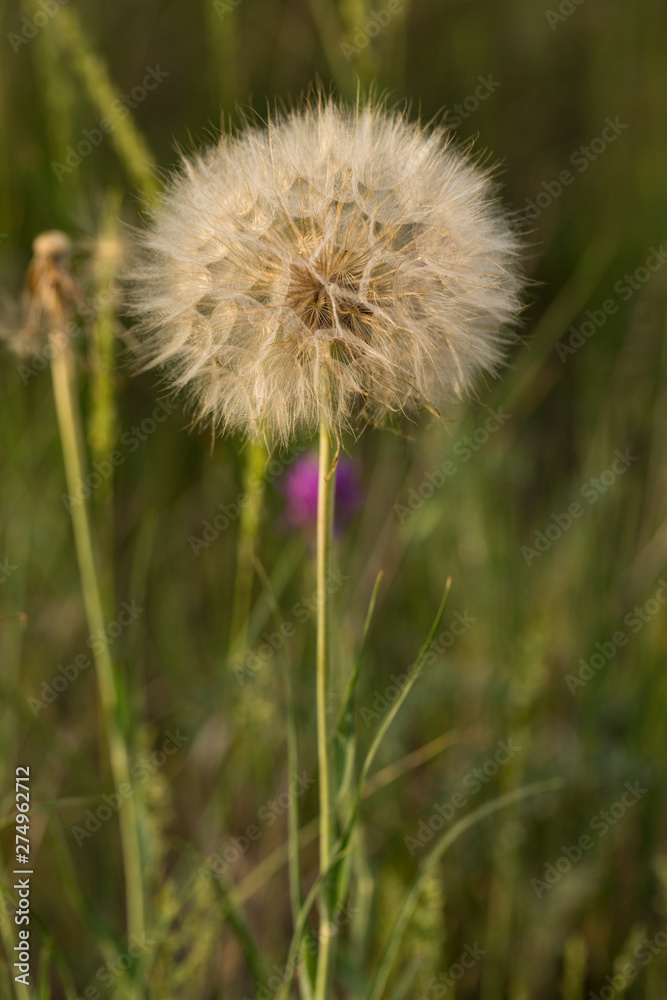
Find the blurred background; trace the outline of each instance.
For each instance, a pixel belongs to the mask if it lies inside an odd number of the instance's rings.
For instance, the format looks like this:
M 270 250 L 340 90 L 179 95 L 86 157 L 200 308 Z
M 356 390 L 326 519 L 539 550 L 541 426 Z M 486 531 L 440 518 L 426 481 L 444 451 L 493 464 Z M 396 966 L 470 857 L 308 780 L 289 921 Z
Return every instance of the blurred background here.
M 564 787 L 508 808 L 464 833 L 426 882 L 385 997 L 487 999 L 667 996 L 667 828 L 666 824 L 667 374 L 667 131 L 666 7 L 657 0 L 541 0 L 211 0 L 128 3 L 27 1 L 3 4 L 0 14 L 0 277 L 6 347 L 0 357 L 0 640 L 2 815 L 5 829 L 13 824 L 14 769 L 28 764 L 32 777 L 32 988 L 13 983 L 13 839 L 3 830 L 2 992 L 6 997 L 128 996 L 127 969 L 146 964 L 150 998 L 256 997 L 248 932 L 271 964 L 283 965 L 291 931 L 285 848 L 288 775 L 281 653 L 290 652 L 301 738 L 300 773 L 315 776 L 312 527 L 293 520 L 287 476 L 313 443 L 274 456 L 263 492 L 244 672 L 229 667 L 241 497 L 249 456 L 242 442 L 189 429 L 189 415 L 166 399 L 157 377 L 131 377 L 126 360 L 132 333 L 122 316 L 119 274 L 126 235 L 179 157 L 241 122 L 240 111 L 297 99 L 314 81 L 350 100 L 371 86 L 426 120 L 440 115 L 484 163 L 499 163 L 504 197 L 526 233 L 528 289 L 522 334 L 507 371 L 440 424 L 427 417 L 404 437 L 377 431 L 347 445 L 363 498 L 339 531 L 334 602 L 341 653 L 331 704 L 338 705 L 377 573 L 385 571 L 362 669 L 356 725 L 365 748 L 430 628 L 448 575 L 454 582 L 432 658 L 392 728 L 377 763 L 387 778 L 364 803 L 364 871 L 355 873 L 354 918 L 342 919 L 338 997 L 361 997 L 396 910 L 438 830 L 475 807 L 532 780 L 563 776 Z M 122 714 L 135 770 L 151 943 L 127 941 L 116 816 L 97 815 L 111 788 L 73 538 L 47 359 L 20 359 L 10 347 L 34 235 L 51 228 L 66 231 L 74 242 L 76 276 L 96 316 L 78 335 L 78 384 L 90 466 L 88 488 L 103 559 L 109 621 L 105 636 L 122 684 Z M 306 782 L 298 791 L 302 824 L 317 814 L 317 789 Z M 263 583 L 265 573 L 291 635 L 283 643 Z M 307 884 L 318 870 L 313 836 L 302 839 Z M 191 880 L 203 865 L 214 877 Z

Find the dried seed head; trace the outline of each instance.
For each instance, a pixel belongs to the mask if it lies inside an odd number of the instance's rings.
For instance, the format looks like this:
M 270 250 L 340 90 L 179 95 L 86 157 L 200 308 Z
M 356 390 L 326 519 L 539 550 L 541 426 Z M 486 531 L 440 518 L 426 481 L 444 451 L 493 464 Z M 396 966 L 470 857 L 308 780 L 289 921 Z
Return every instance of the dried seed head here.
M 50 258 L 63 264 L 69 264 L 69 260 L 71 256 L 72 248 L 71 242 L 67 235 L 59 231 L 48 231 L 38 235 L 33 242 L 33 253 L 35 258 L 44 261 Z
M 47 339 L 64 347 L 68 347 L 70 339 L 75 329 L 74 316 L 83 313 L 85 304 L 73 276 L 71 265 L 72 244 L 68 237 L 60 231 L 48 231 L 38 235 L 33 242 L 33 256 L 27 269 L 21 303 L 3 302 L 5 321 L 0 328 L 0 337 L 20 357 L 36 356 L 43 351 Z
M 25 289 L 28 311 L 35 308 L 45 315 L 48 325 L 62 325 L 63 321 L 70 316 L 80 296 L 74 282 L 71 267 L 71 257 L 72 247 L 69 238 L 61 231 L 47 231 L 37 236 L 33 242 L 33 259 L 27 272 Z
M 353 110 L 328 99 L 271 119 L 265 127 L 247 126 L 239 136 L 223 136 L 215 147 L 185 162 L 183 172 L 173 179 L 140 242 L 140 255 L 133 273 L 133 300 L 144 367 L 165 365 L 171 386 L 186 389 L 199 419 L 212 421 L 216 429 L 268 434 L 285 441 L 296 432 L 312 432 L 323 418 L 335 433 L 384 420 L 391 413 L 412 413 L 425 406 L 435 408 L 470 389 L 480 372 L 493 372 L 501 361 L 508 328 L 521 308 L 518 239 L 497 201 L 491 177 L 449 144 L 445 131 L 409 123 L 403 114 L 370 104 Z

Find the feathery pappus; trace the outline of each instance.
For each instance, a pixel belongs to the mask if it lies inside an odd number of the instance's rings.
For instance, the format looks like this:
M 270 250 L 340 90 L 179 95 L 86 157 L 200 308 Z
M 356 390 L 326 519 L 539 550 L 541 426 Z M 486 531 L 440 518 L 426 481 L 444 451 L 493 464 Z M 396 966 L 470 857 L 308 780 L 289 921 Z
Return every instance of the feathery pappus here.
M 170 386 L 187 391 L 197 419 L 211 422 L 218 431 L 236 430 L 286 441 L 296 433 L 311 433 L 323 421 L 336 436 L 397 414 L 411 415 L 424 407 L 435 409 L 470 390 L 477 376 L 496 370 L 520 307 L 522 285 L 518 236 L 499 202 L 493 177 L 451 144 L 446 130 L 409 122 L 405 114 L 371 102 L 354 108 L 324 97 L 292 111 L 274 114 L 265 125 L 249 124 L 238 134 L 222 136 L 215 146 L 187 160 L 171 182 L 139 241 L 139 252 L 131 277 L 131 299 L 143 367 L 164 366 Z

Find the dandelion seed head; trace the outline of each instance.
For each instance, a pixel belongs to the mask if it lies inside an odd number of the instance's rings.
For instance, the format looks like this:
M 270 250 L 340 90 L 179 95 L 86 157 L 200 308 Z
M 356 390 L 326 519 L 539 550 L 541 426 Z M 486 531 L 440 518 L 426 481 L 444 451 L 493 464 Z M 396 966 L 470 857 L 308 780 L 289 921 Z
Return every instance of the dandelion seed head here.
M 445 132 L 409 122 L 403 113 L 372 104 L 354 108 L 326 99 L 275 116 L 265 126 L 249 125 L 238 135 L 223 135 L 215 146 L 185 161 L 139 240 L 139 255 L 132 274 L 132 308 L 138 319 L 139 350 L 145 367 L 163 366 L 172 387 L 186 390 L 198 419 L 212 422 L 216 430 L 268 435 L 285 442 L 296 433 L 311 433 L 323 420 L 336 435 L 398 415 L 411 416 L 424 407 L 437 409 L 471 389 L 479 375 L 496 371 L 520 306 L 519 240 L 500 205 L 492 177 L 451 145 Z

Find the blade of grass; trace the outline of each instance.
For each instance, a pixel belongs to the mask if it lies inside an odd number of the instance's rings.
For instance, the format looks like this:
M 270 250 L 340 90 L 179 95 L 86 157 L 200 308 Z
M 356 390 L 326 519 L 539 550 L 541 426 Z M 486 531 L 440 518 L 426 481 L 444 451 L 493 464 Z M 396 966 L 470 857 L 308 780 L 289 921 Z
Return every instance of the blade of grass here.
M 355 97 L 357 88 L 356 76 L 352 66 L 345 61 L 340 45 L 343 35 L 343 27 L 338 15 L 336 5 L 325 0 L 308 0 L 308 5 L 317 30 L 320 42 L 336 85 L 341 94 L 350 100 Z
M 334 770 L 336 785 L 333 796 L 341 827 L 345 827 L 352 813 L 354 806 L 354 798 L 351 788 L 355 772 L 357 753 L 356 714 L 356 692 L 361 667 L 383 573 L 381 570 L 376 577 L 363 627 L 361 642 L 342 703 L 333 737 Z M 348 856 L 345 862 L 341 865 L 337 874 L 335 889 L 335 909 L 340 908 L 347 896 L 351 874 L 352 857 Z
M 376 773 L 366 781 L 363 794 L 364 798 L 372 794 L 423 764 L 458 742 L 459 734 L 457 730 L 450 730 L 409 754 L 390 764 Z
M 51 993 L 49 982 L 50 982 L 52 958 L 51 954 L 50 943 L 44 942 L 40 949 L 38 964 L 39 972 L 39 979 L 37 987 L 37 994 L 38 1000 L 50 1000 Z
M 407 968 L 401 977 L 395 989 L 387 1000 L 408 1000 L 418 975 L 422 967 L 423 959 L 412 959 Z
M 374 738 L 368 751 L 362 767 L 358 784 L 358 799 L 361 799 L 364 785 L 376 754 L 388 730 L 422 671 L 424 661 L 440 625 L 446 607 L 451 587 L 452 580 L 450 576 L 447 580 L 441 603 L 427 638 L 419 654 L 414 666 L 410 672 L 399 694 L 386 714 Z
M 335 797 L 338 808 L 341 812 L 353 777 L 356 758 L 356 734 L 355 699 L 357 684 L 379 590 L 384 571 L 379 571 L 374 585 L 365 620 L 359 649 L 341 706 L 338 719 L 333 733 L 334 755 L 337 764 L 338 786 Z
M 122 99 L 122 94 L 112 83 L 105 63 L 93 49 L 86 37 L 78 13 L 72 8 L 60 8 L 58 16 L 51 19 L 48 32 L 61 52 L 65 61 L 79 78 L 91 100 L 101 115 L 112 123 L 113 127 L 110 131 L 111 139 L 132 180 L 149 200 L 155 200 L 159 188 L 154 160 L 149 148 Z M 26 6 L 28 10 L 39 9 L 39 5 L 31 1 Z
M 421 866 L 417 875 L 395 918 L 389 938 L 383 952 L 377 971 L 364 1000 L 380 1000 L 384 992 L 401 941 L 418 900 L 427 876 L 453 844 L 468 830 L 486 817 L 499 811 L 506 806 L 532 796 L 561 788 L 564 784 L 563 779 L 558 778 L 534 783 L 513 791 L 479 807 L 467 816 L 458 821 L 454 826 L 441 837 Z
M 340 709 L 338 721 L 335 728 L 335 732 L 340 731 L 344 721 L 350 710 L 350 706 L 353 700 L 359 675 L 362 660 L 365 650 L 379 590 L 383 577 L 383 572 L 381 569 L 376 578 L 363 627 L 361 643 Z
M 246 958 L 251 973 L 257 984 L 265 981 L 271 973 L 268 967 L 240 909 L 221 880 L 215 880 L 216 892 L 220 899 L 225 918 L 234 932 Z
M 437 632 L 445 610 L 451 587 L 452 579 L 448 577 L 441 603 L 430 631 L 413 667 L 410 671 L 404 684 L 378 729 L 364 760 L 358 781 L 351 813 L 347 826 L 340 838 L 340 844 L 345 847 L 351 835 L 358 815 L 364 788 L 371 766 L 388 730 L 417 679 L 421 673 L 424 661 Z
M 288 808 L 288 864 L 291 908 L 293 921 L 295 925 L 302 905 L 299 845 L 299 817 L 298 796 L 290 794 Z M 298 731 L 291 665 L 285 644 L 278 653 L 283 669 L 287 702 L 287 724 L 288 770 L 291 777 L 298 774 Z M 277 630 L 280 635 L 283 625 L 277 602 L 273 593 L 269 579 L 259 558 L 255 556 L 254 562 L 256 571 L 265 590 Z M 306 963 L 305 974 L 299 977 L 299 987 L 304 1000 L 311 1000 L 313 984 L 310 977 L 310 972 Z
M 437 738 L 416 751 L 378 771 L 372 778 L 368 780 L 364 789 L 363 798 L 368 797 L 435 756 L 456 741 L 457 734 L 453 731 Z M 290 844 L 286 840 L 275 849 L 235 886 L 228 889 L 230 899 L 236 908 L 240 907 L 260 889 L 289 862 Z M 315 818 L 302 826 L 298 832 L 299 847 L 303 848 L 317 839 L 319 827 L 319 817 Z M 159 943 L 165 928 L 160 925 L 158 917 L 158 924 L 152 928 L 151 936 Z M 183 904 L 187 903 L 188 891 L 194 891 L 195 879 L 193 878 L 183 888 Z
M 366 798 L 432 758 L 457 741 L 458 733 L 452 731 L 436 739 L 396 762 L 391 763 L 367 780 L 362 797 Z M 288 862 L 288 844 L 285 842 L 276 848 L 232 890 L 238 902 L 244 902 L 256 892 Z M 299 830 L 299 844 L 303 847 L 314 841 L 318 833 L 319 821 L 316 816 Z

